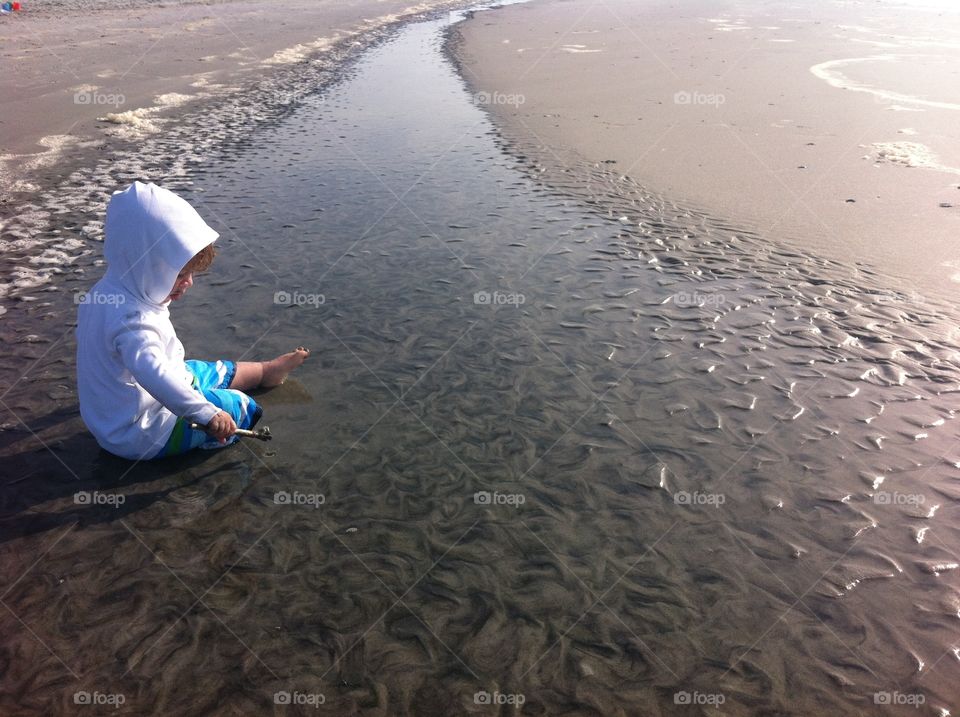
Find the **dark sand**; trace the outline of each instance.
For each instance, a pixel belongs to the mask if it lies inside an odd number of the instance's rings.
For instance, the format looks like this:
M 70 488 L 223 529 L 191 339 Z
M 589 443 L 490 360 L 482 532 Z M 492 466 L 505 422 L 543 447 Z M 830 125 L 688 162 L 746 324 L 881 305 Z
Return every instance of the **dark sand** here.
M 206 117 L 187 113 L 134 154 L 78 174 L 81 196 L 52 221 L 81 244 L 39 288 L 20 287 L 0 323 L 8 355 L 0 367 L 1 563 L 6 581 L 0 597 L 0 713 L 15 715 L 424 714 L 710 714 L 721 700 L 723 714 L 903 714 L 902 700 L 923 701 L 922 713 L 955 708 L 958 681 L 954 634 L 960 600 L 957 511 L 960 456 L 953 431 L 959 383 L 955 307 L 898 292 L 878 273 L 781 245 L 732 221 L 718 220 L 588 162 L 540 171 L 539 158 L 505 155 L 499 134 L 439 52 L 440 27 L 425 24 L 351 62 L 345 76 L 318 86 L 326 70 L 303 64 L 288 88 L 303 100 L 280 107 L 269 85 Z M 223 235 L 217 264 L 176 307 L 173 320 L 192 357 L 268 357 L 302 343 L 314 352 L 291 384 L 261 397 L 276 439 L 161 464 L 132 464 L 103 455 L 79 422 L 73 380 L 72 297 L 99 276 L 97 243 L 79 232 L 100 191 L 148 171 L 186 195 Z M 79 708 L 77 694 L 123 704 Z M 184 145 L 196 160 L 176 161 Z

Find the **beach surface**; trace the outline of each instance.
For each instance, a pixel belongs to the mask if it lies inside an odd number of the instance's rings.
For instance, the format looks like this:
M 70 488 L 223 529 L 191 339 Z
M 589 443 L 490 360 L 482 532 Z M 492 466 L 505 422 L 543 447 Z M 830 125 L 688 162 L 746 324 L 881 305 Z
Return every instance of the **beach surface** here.
M 180 116 L 198 103 L 242 92 L 247 82 L 271 76 L 298 63 L 315 62 L 340 45 L 360 42 L 379 29 L 432 10 L 455 7 L 464 3 L 436 0 L 415 3 L 408 0 L 283 0 L 269 3 L 246 2 L 188 3 L 153 6 L 142 3 L 56 3 L 53 8 L 28 4 L 21 12 L 0 17 L 0 61 L 17 71 L 4 73 L 0 83 L 5 108 L 0 126 L 0 186 L 5 196 L 18 191 L 30 192 L 76 169 L 89 163 L 90 151 L 107 152 L 113 144 L 161 133 L 170 118 Z M 292 104 L 300 98 L 278 84 L 278 99 Z M 37 169 L 46 172 L 42 182 L 35 179 Z
M 442 12 L 423 22 L 397 20 L 224 85 L 241 89 L 172 105 L 145 118 L 158 129 L 122 121 L 93 127 L 102 137 L 21 179 L 40 188 L 7 197 L 0 234 L 0 464 L 0 567 L 7 580 L 0 595 L 0 715 L 147 714 L 431 715 L 946 714 L 957 711 L 956 621 L 960 604 L 960 446 L 953 432 L 960 392 L 959 314 L 953 301 L 917 298 L 862 262 L 839 261 L 645 186 L 647 178 L 570 151 L 553 158 L 490 112 L 505 96 L 467 85 L 450 58 L 471 48 L 456 29 L 464 13 Z M 217 262 L 170 311 L 189 358 L 259 360 L 305 345 L 312 356 L 280 387 L 255 393 L 274 438 L 157 461 L 126 462 L 101 450 L 79 416 L 74 357 L 77 308 L 104 270 L 102 217 L 111 191 L 147 178 L 181 194 L 219 234 Z M 478 11 L 472 25 L 485 27 L 517 9 Z M 564 55 L 597 56 L 579 40 Z
M 22 298 L 60 273 L 76 271 L 75 259 L 91 249 L 88 240 L 101 241 L 103 212 L 111 192 L 137 178 L 159 178 L 190 183 L 190 170 L 246 140 L 252 133 L 306 102 L 323 103 L 322 89 L 337 81 L 347 65 L 404 23 L 464 5 L 462 0 L 340 2 L 295 0 L 268 4 L 249 2 L 187 3 L 150 7 L 141 2 L 103 4 L 94 9 L 81 0 L 59 3 L 34 13 L 31 6 L 1 18 L 0 53 L 5 64 L 18 68 L 0 78 L 4 106 L 0 135 L 0 297 Z
M 558 3 L 542 0 L 493 11 L 461 26 L 460 65 L 474 89 L 488 97 L 487 107 L 516 151 L 546 165 L 563 165 L 583 158 L 635 179 L 648 188 L 691 203 L 719 217 L 748 223 L 772 241 L 786 241 L 845 261 L 863 262 L 904 280 L 903 289 L 953 296 L 960 287 L 960 24 L 957 8 L 942 2 L 686 3 L 572 0 Z

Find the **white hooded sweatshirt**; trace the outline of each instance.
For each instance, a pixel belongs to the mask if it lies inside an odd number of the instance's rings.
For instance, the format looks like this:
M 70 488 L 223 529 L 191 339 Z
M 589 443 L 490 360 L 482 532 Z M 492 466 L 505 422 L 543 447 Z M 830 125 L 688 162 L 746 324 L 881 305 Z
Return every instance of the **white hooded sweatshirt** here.
M 164 447 L 178 416 L 206 425 L 219 410 L 192 387 L 192 376 L 184 364 L 185 353 L 171 323 L 166 299 L 173 289 L 178 273 L 195 254 L 216 240 L 219 234 L 209 227 L 189 203 L 169 191 L 151 184 L 136 183 L 112 196 L 106 213 L 104 254 L 109 266 L 105 275 L 84 298 L 79 308 L 77 335 L 77 375 L 81 417 L 102 447 L 112 453 L 133 460 L 152 458 Z

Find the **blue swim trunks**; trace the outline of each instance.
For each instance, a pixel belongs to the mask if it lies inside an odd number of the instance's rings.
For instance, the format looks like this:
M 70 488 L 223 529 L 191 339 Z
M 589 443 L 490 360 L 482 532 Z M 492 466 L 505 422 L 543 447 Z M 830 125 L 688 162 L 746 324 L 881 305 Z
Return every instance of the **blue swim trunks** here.
M 227 388 L 235 375 L 236 367 L 235 362 L 225 361 L 208 362 L 193 360 L 184 362 L 193 376 L 193 387 L 202 393 L 206 399 L 231 415 L 238 428 L 251 430 L 262 417 L 262 408 L 250 397 L 239 390 Z M 226 447 L 237 440 L 236 436 L 229 439 L 226 444 L 222 444 L 201 430 L 194 430 L 189 427 L 189 421 L 178 417 L 167 443 L 154 458 L 159 458 L 186 453 L 195 448 L 212 449 Z

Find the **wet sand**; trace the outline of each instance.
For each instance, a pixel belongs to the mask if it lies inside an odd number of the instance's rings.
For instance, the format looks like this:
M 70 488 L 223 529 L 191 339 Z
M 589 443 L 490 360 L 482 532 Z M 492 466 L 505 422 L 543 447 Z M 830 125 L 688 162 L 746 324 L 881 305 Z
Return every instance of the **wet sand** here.
M 517 151 L 548 165 L 588 160 L 629 176 L 649 188 L 750 226 L 771 238 L 849 262 L 864 262 L 900 278 L 902 290 L 952 297 L 960 287 L 960 75 L 960 12 L 946 2 L 800 3 L 685 2 L 681 3 L 573 0 L 559 3 L 540 1 L 506 8 L 465 24 L 459 61 L 474 91 L 487 93 L 489 110 Z
M 79 422 L 72 380 L 71 298 L 101 271 L 91 250 L 39 289 L 25 289 L 1 322 L 11 357 L 2 367 L 0 564 L 7 579 L 0 622 L 5 662 L 0 700 L 4 715 L 74 714 L 76 694 L 125 702 L 109 714 L 712 714 L 898 714 L 922 698 L 922 714 L 956 708 L 958 671 L 954 635 L 960 596 L 957 520 L 960 455 L 953 431 L 959 384 L 955 307 L 898 293 L 877 272 L 788 248 L 587 163 L 539 172 L 535 161 L 502 152 L 502 137 L 440 52 L 442 23 L 414 26 L 356 60 L 319 103 L 303 101 L 200 164 L 184 164 L 174 184 L 223 235 L 217 264 L 174 309 L 174 323 L 191 356 L 270 356 L 302 343 L 314 353 L 289 386 L 260 396 L 276 440 L 154 465 L 132 464 L 102 454 Z
M 34 16 L 25 11 L 4 18 L 4 53 L 19 70 L 0 79 L 6 99 L 0 143 L 6 152 L 0 158 L 0 297 L 23 299 L 58 275 L 75 271 L 74 261 L 101 241 L 103 211 L 111 192 L 137 178 L 164 179 L 171 187 L 178 181 L 189 184 L 189 168 L 234 145 L 304 102 L 323 103 L 322 88 L 336 81 L 343 68 L 406 21 L 465 4 L 460 0 L 412 4 L 395 2 L 319 3 L 296 2 L 273 4 L 234 2 L 104 10 L 97 12 Z M 0 303 L 0 317 L 9 306 Z
M 60 2 L 53 7 L 39 6 L 0 18 L 0 61 L 17 71 L 3 73 L 0 83 L 5 108 L 0 129 L 0 189 L 8 200 L 12 192 L 37 189 L 29 170 L 33 167 L 49 170 L 58 167 L 62 178 L 89 161 L 90 149 L 107 152 L 115 141 L 134 140 L 162 132 L 174 116 L 194 108 L 189 105 L 240 92 L 252 78 L 260 79 L 338 45 L 357 41 L 391 23 L 434 9 L 458 6 L 457 2 L 434 0 L 418 3 L 402 0 L 335 2 L 331 0 L 284 0 L 270 3 L 239 1 L 173 4 Z
M 928 713 L 956 707 L 958 452 L 952 429 L 959 383 L 955 307 L 900 291 L 883 272 L 795 248 L 622 177 L 617 166 L 503 153 L 504 138 L 438 52 L 440 26 L 420 26 L 365 54 L 332 51 L 334 63 L 304 63 L 202 113 L 182 105 L 161 133 L 141 137 L 130 151 L 82 167 L 33 197 L 51 270 L 14 286 L 0 324 L 8 354 L 0 370 L 0 458 L 4 466 L 0 521 L 3 674 L 0 713 L 76 714 L 78 695 L 124 703 L 83 709 L 110 714 L 495 714 L 485 695 L 524 701 L 526 712 L 546 714 L 709 713 L 720 700 L 726 714 L 898 714 L 921 698 Z M 186 195 L 223 235 L 218 263 L 173 313 L 190 355 L 261 357 L 305 343 L 315 354 L 289 385 L 261 396 L 275 440 L 158 465 L 128 464 L 100 453 L 77 416 L 72 353 L 73 298 L 100 275 L 97 215 L 107 189 L 150 173 Z

